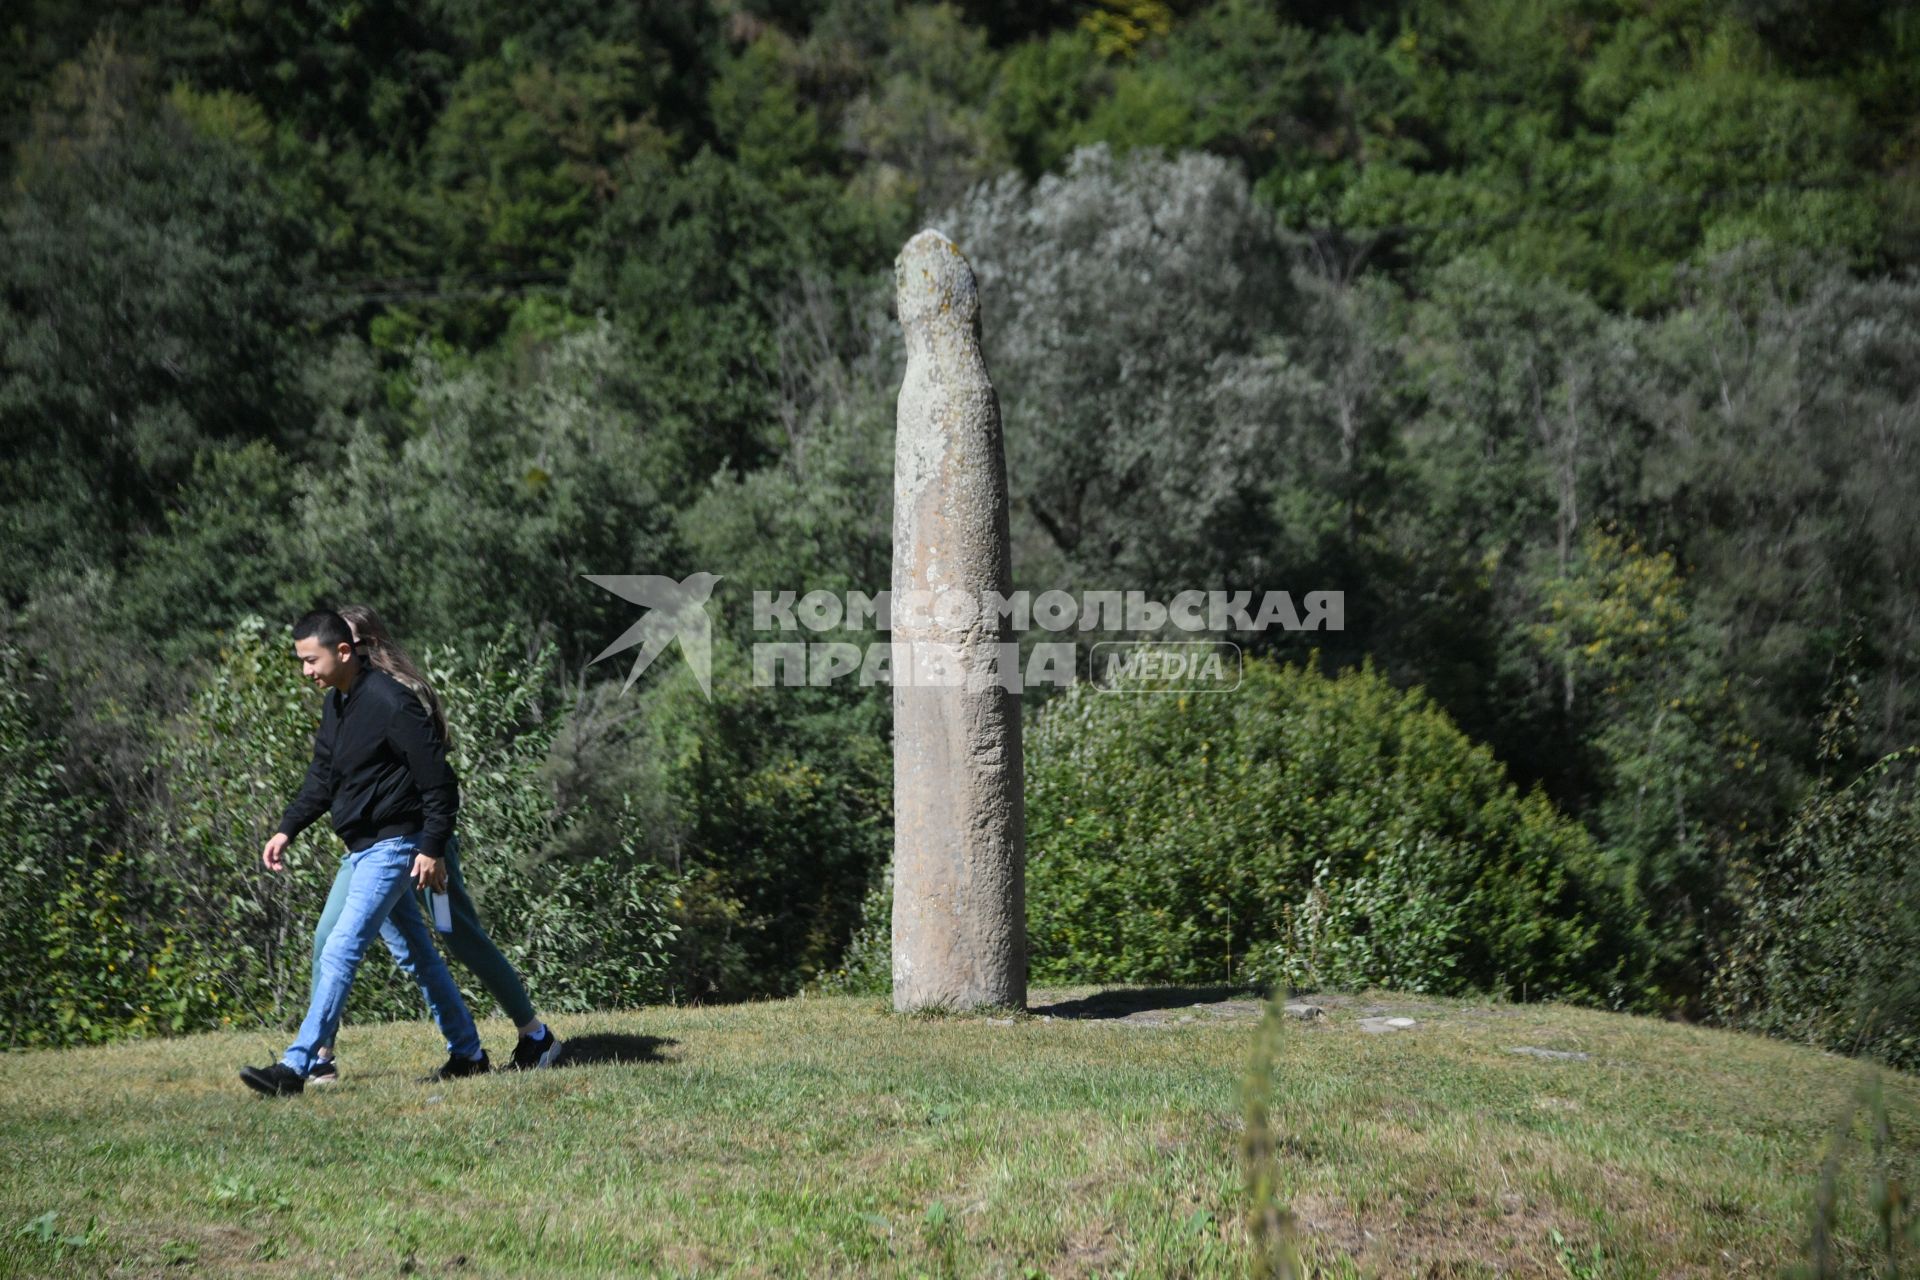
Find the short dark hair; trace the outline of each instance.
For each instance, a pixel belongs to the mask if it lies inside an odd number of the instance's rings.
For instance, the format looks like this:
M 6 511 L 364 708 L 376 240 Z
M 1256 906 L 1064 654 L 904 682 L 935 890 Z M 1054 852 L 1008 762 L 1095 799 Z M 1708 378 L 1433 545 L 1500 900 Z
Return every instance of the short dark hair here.
M 354 640 L 350 626 L 340 614 L 331 609 L 316 609 L 305 614 L 293 624 L 292 637 L 295 641 L 311 637 L 330 650 L 343 643 L 353 646 Z

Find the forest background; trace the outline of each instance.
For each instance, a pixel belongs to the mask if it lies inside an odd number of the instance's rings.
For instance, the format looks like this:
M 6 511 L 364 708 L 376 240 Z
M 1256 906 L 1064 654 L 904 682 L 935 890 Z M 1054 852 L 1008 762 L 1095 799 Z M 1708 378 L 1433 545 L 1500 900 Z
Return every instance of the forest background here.
M 1344 631 L 1250 633 L 1243 690 L 1214 700 L 1028 693 L 1030 929 L 1036 980 L 1273 982 L 1550 996 L 1747 1027 L 1920 1063 L 1920 993 L 1896 960 L 1920 942 L 1920 818 L 1910 754 L 1920 702 L 1920 283 L 1920 11 L 1858 0 L 1469 0 L 1465 3 L 608 2 L 22 3 L 0 30 L 0 993 L 10 1047 L 284 1021 L 298 1006 L 333 847 L 317 831 L 283 880 L 259 873 L 257 851 L 304 768 L 319 705 L 291 659 L 285 625 L 315 601 L 372 603 L 443 688 L 464 788 L 462 860 L 488 918 L 548 1009 L 745 998 L 885 984 L 891 783 L 885 687 L 755 687 L 751 590 L 883 590 L 889 573 L 893 403 L 903 355 L 888 309 L 893 253 L 923 224 L 951 234 L 980 271 L 987 356 L 1005 413 L 1017 588 L 1345 591 Z M 718 572 L 713 698 L 673 659 L 623 694 L 621 662 L 589 666 L 632 613 L 581 574 Z M 395 976 L 356 991 L 356 1016 L 414 1015 Z

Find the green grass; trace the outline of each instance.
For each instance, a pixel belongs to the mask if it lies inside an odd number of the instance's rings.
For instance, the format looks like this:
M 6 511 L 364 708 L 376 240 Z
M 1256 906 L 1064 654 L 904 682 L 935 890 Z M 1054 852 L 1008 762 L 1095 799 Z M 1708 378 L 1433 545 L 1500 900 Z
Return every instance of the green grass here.
M 235 1079 L 238 1065 L 275 1058 L 285 1037 L 256 1031 L 0 1058 L 0 1274 L 517 1275 L 1245 1275 L 1241 1089 L 1256 1024 L 1247 1000 L 1194 1009 L 1195 993 L 1146 998 L 1135 1018 L 898 1018 L 875 999 L 843 998 L 565 1018 L 559 1028 L 604 1060 L 541 1073 L 420 1086 L 440 1047 L 425 1023 L 345 1029 L 342 1084 L 280 1101 L 253 1097 Z M 1800 1256 L 1832 1127 L 1861 1076 L 1861 1064 L 1750 1036 L 1561 1007 L 1454 1002 L 1371 993 L 1332 1002 L 1323 1022 L 1286 1024 L 1270 1099 L 1282 1188 L 1299 1216 L 1311 1275 L 1773 1276 Z M 1887 1091 L 1899 1175 L 1920 1183 L 1920 1080 L 1891 1075 Z M 1843 1258 L 1868 1256 L 1863 1156 L 1844 1165 L 1839 1232 Z M 1357 1019 L 1375 1006 L 1419 1020 L 1411 1031 L 1364 1035 Z M 1586 1051 L 1587 1061 L 1520 1057 L 1521 1045 Z M 510 1046 L 510 1027 L 482 1024 L 497 1054 Z

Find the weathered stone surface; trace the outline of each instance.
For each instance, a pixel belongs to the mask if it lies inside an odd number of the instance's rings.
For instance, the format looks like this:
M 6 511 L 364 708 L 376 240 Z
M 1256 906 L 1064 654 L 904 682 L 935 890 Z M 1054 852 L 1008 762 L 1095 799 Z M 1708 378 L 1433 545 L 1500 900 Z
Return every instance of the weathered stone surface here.
M 993 611 L 941 610 L 942 597 L 979 602 L 1011 590 L 1007 482 L 998 401 L 981 352 L 977 285 L 970 265 L 946 236 L 928 229 L 911 238 L 895 262 L 896 303 L 907 346 L 906 370 L 898 400 L 892 581 L 895 842 L 892 965 L 894 1008 L 1024 1006 L 1026 990 L 1023 764 L 1019 695 L 998 679 L 998 644 L 1014 640 L 1009 623 Z M 958 684 L 922 684 L 915 654 L 938 652 L 937 646 L 956 659 Z M 917 618 L 903 604 L 913 592 L 930 592 L 933 605 Z
M 1370 1034 L 1382 1034 L 1411 1029 L 1417 1025 L 1414 1019 L 1403 1017 L 1366 1017 L 1358 1020 L 1357 1025 L 1362 1032 Z

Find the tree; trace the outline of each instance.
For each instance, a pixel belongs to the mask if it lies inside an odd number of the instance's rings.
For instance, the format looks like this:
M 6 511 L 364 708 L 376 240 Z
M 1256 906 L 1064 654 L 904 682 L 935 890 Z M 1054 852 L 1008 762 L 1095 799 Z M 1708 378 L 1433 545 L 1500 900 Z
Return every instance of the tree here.
M 834 276 L 850 263 L 874 261 L 879 228 L 861 221 L 825 181 L 810 178 L 780 187 L 706 149 L 683 166 L 642 158 L 577 263 L 572 282 L 579 311 L 603 309 L 630 338 L 635 380 L 652 387 L 668 449 L 666 473 L 680 483 L 701 483 L 723 465 L 739 475 L 767 462 L 779 445 L 773 405 L 780 363 L 775 332 L 777 303 L 810 271 Z
M 1753 696 L 1755 734 L 1802 767 L 1815 756 L 1811 730 L 1841 650 L 1856 633 L 1865 637 L 1866 706 L 1860 765 L 1909 743 L 1919 709 L 1914 672 L 1920 637 L 1914 570 L 1920 537 L 1908 498 L 1920 483 L 1920 455 L 1911 445 L 1920 424 L 1914 333 L 1920 321 L 1920 288 L 1902 280 L 1856 280 L 1834 263 L 1752 247 L 1716 257 L 1680 279 L 1689 305 L 1658 324 L 1647 345 L 1660 358 L 1646 391 L 1662 426 L 1648 460 L 1647 534 L 1681 553 L 1699 590 L 1702 611 L 1726 637 L 1726 650 Z M 1805 775 L 1796 769 L 1781 775 L 1779 803 L 1790 810 Z
M 313 252 L 302 224 L 280 207 L 262 172 L 246 155 L 200 136 L 170 102 L 155 99 L 144 64 L 101 44 L 83 62 L 65 67 L 29 143 L 21 169 L 22 196 L 5 211 L 0 260 L 0 538 L 9 551 L 0 570 L 0 598 L 16 603 L 46 573 L 114 563 L 142 532 L 157 531 L 164 511 L 202 448 L 257 439 L 296 446 L 308 423 L 300 373 L 317 315 L 304 279 Z
M 1256 352 L 1257 338 L 1275 328 L 1291 302 L 1285 260 L 1271 218 L 1252 201 L 1245 179 L 1224 159 L 1193 154 L 1171 157 L 1145 150 L 1119 158 L 1107 147 L 1076 151 L 1063 175 L 1030 184 L 1014 174 L 977 188 L 940 222 L 974 264 L 980 280 L 987 360 L 1002 400 L 1016 525 L 1015 562 L 1022 577 L 1175 590 L 1249 569 L 1242 547 L 1259 546 L 1259 481 L 1273 464 L 1278 377 Z
M 446 642 L 516 621 L 533 643 L 557 639 L 566 662 L 582 664 L 626 623 L 615 624 L 617 602 L 581 582 L 582 574 L 641 572 L 673 561 L 667 458 L 646 398 L 620 370 L 632 364 L 622 337 L 602 320 L 541 342 L 522 371 L 503 358 L 470 364 L 418 354 L 401 439 L 389 442 L 375 424 L 362 424 L 333 467 L 317 475 L 299 507 L 302 545 L 325 549 L 338 594 L 362 597 L 393 617 L 400 632 Z
M 1637 97 L 1621 119 L 1613 151 L 1617 210 L 1610 215 L 1609 240 L 1637 262 L 1624 296 L 1630 305 L 1664 296 L 1672 267 L 1698 248 L 1714 253 L 1753 239 L 1847 258 L 1857 265 L 1869 263 L 1882 235 L 1872 199 L 1857 181 L 1866 137 L 1852 103 L 1820 86 L 1754 70 L 1733 32 L 1717 32 L 1699 73 Z

